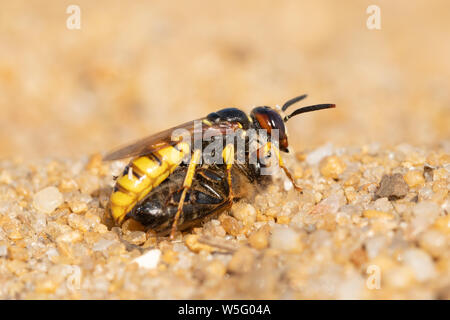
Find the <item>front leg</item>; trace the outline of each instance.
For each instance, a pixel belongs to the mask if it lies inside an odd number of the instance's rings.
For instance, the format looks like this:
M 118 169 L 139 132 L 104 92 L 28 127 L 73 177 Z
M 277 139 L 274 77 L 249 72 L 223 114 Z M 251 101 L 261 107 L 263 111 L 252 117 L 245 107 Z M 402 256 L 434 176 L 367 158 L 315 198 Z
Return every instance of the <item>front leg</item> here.
M 280 169 L 281 167 L 288 178 L 292 183 L 295 189 L 302 194 L 303 192 L 301 187 L 296 184 L 295 180 L 292 175 L 289 171 L 285 166 L 283 160 L 281 156 L 278 148 L 270 143 L 269 141 L 267 144 L 267 148 L 265 148 L 263 149 L 269 150 L 273 150 L 276 158 L 280 167 Z

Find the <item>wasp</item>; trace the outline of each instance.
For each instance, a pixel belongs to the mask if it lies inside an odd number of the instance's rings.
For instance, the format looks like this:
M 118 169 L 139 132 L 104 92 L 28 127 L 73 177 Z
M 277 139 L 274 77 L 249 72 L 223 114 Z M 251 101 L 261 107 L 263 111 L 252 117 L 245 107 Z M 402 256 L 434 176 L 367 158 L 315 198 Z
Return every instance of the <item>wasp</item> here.
M 226 108 L 209 114 L 205 117 L 188 122 L 145 138 L 110 153 L 104 157 L 104 161 L 132 158 L 117 180 L 111 194 L 108 209 L 115 222 L 119 225 L 129 218 L 136 220 L 147 228 L 159 234 L 169 234 L 172 240 L 177 230 L 185 230 L 231 207 L 232 203 L 244 193 L 247 183 L 264 186 L 271 182 L 271 176 L 262 173 L 267 166 L 267 158 L 273 156 L 296 190 L 302 192 L 283 162 L 280 152 L 288 153 L 288 137 L 285 123 L 291 118 L 302 113 L 323 109 L 334 108 L 335 104 L 320 104 L 299 108 L 287 116 L 284 111 L 307 96 L 302 95 L 289 100 L 281 107 L 258 106 L 253 109 L 249 115 L 237 108 Z M 214 144 L 222 148 L 211 151 L 214 161 L 202 161 L 206 151 Z M 188 133 L 187 138 L 174 137 L 174 132 L 181 130 Z M 237 143 L 239 139 L 229 139 L 232 134 L 237 134 L 242 144 Z M 204 139 L 207 132 L 211 133 L 209 139 Z M 278 135 L 278 140 L 267 140 Z M 251 140 L 249 132 L 254 132 Z

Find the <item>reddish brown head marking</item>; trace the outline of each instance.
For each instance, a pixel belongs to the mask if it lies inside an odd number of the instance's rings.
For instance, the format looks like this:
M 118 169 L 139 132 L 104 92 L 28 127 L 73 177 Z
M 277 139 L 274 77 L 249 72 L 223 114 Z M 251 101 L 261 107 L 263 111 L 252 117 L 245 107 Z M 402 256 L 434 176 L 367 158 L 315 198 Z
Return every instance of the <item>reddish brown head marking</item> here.
M 335 104 L 318 104 L 297 109 L 289 115 L 282 118 L 281 114 L 273 108 L 266 106 L 254 108 L 250 115 L 257 128 L 266 130 L 269 136 L 271 135 L 273 129 L 279 129 L 279 145 L 280 151 L 289 152 L 288 147 L 288 142 L 286 130 L 284 122 L 286 122 L 292 117 L 302 113 L 330 108 L 334 108 Z M 306 95 L 301 95 L 286 102 L 281 109 L 282 114 L 287 108 L 306 97 Z
M 279 134 L 280 150 L 284 152 L 288 152 L 288 143 L 286 131 L 285 127 L 284 122 L 280 114 L 273 109 L 269 107 L 257 107 L 252 110 L 251 116 L 254 120 L 256 124 L 258 124 L 261 129 L 267 130 L 267 133 L 270 137 L 272 133 L 272 129 L 279 129 Z

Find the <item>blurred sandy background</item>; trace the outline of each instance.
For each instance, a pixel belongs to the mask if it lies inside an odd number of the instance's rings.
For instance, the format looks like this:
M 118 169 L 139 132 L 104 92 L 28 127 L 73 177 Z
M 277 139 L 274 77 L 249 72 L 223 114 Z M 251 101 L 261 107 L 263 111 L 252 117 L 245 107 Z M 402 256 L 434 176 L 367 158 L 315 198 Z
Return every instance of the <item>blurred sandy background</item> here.
M 11 1 L 1 0 L 0 9 L 0 158 L 16 155 L 25 157 L 76 156 L 104 151 L 134 139 L 201 116 L 222 107 L 236 106 L 248 111 L 255 105 L 278 105 L 299 94 L 308 93 L 310 98 L 303 103 L 337 103 L 338 109 L 297 117 L 289 123 L 290 142 L 297 150 L 316 146 L 331 141 L 336 145 L 378 142 L 388 145 L 404 142 L 420 145 L 436 146 L 450 140 L 450 1 L 250 1 L 79 1 Z M 66 9 L 71 3 L 81 6 L 81 30 L 67 30 L 66 25 Z M 381 7 L 381 30 L 368 30 L 366 9 L 371 3 Z

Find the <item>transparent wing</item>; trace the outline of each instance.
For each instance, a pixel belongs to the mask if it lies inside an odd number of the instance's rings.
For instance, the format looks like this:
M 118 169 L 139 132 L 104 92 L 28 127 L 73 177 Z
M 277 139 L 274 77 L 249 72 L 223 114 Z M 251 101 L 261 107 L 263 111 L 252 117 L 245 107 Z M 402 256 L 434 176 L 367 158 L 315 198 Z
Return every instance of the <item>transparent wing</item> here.
M 168 146 L 172 146 L 180 142 L 176 140 L 172 140 L 172 135 L 175 130 L 179 129 L 183 129 L 187 130 L 190 134 L 194 134 L 194 122 L 203 120 L 201 119 L 190 121 L 185 123 L 146 137 L 135 142 L 124 146 L 110 152 L 104 156 L 103 160 L 106 161 L 116 160 L 126 158 L 139 156 L 151 153 L 161 149 Z

